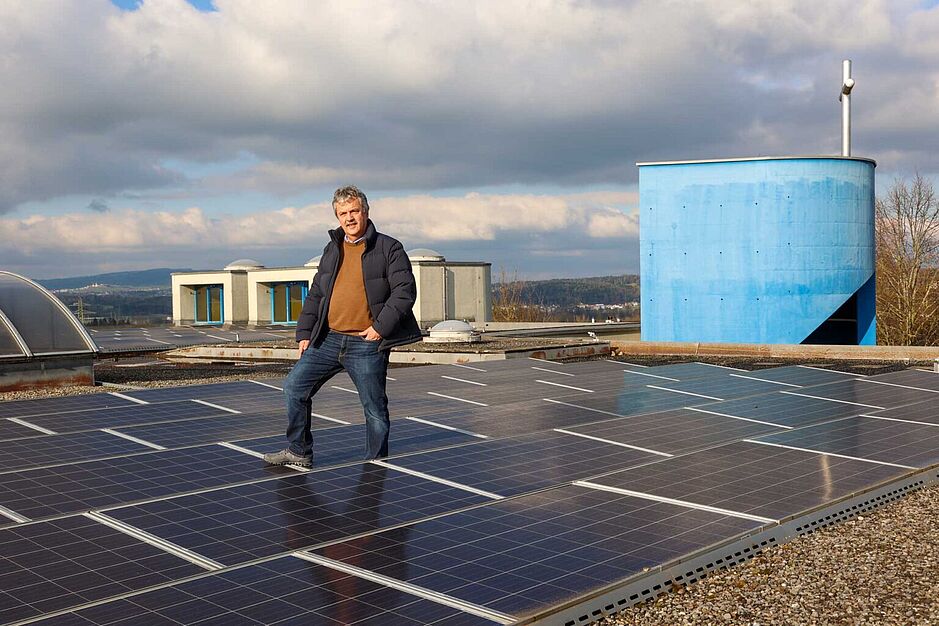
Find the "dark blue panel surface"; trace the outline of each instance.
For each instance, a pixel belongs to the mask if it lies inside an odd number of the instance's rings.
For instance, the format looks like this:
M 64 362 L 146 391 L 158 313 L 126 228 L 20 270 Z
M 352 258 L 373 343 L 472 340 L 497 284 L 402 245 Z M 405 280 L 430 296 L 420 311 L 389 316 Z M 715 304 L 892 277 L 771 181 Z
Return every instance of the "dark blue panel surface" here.
M 939 425 L 929 425 L 868 417 L 855 417 L 762 437 L 758 440 L 867 459 L 916 467 L 926 467 L 939 462 Z
M 248 381 L 233 381 L 218 383 L 159 388 L 155 389 L 128 391 L 125 395 L 149 402 L 156 402 L 175 401 L 193 399 L 203 399 L 208 401 L 245 396 L 273 397 L 282 396 L 282 392 L 275 389 Z M 259 382 L 267 382 L 263 378 Z
M 799 390 L 799 393 L 860 404 L 862 410 L 892 408 L 924 401 L 937 401 L 937 396 L 933 392 L 896 386 L 873 383 L 865 379 L 853 379 L 846 381 L 817 386 L 807 389 Z
M 284 432 L 286 427 L 286 417 L 278 413 L 273 414 L 245 414 L 241 415 L 227 414 L 214 418 L 165 423 L 115 429 L 121 432 L 164 447 L 179 447 L 259 437 Z M 313 419 L 313 428 L 329 428 L 336 425 L 331 422 Z
M 389 434 L 389 454 L 394 455 L 479 441 L 478 437 L 405 419 L 393 421 Z M 353 425 L 315 430 L 313 441 L 314 450 L 313 457 L 314 467 L 324 467 L 362 460 L 365 452 L 365 429 L 363 425 Z M 240 446 L 257 452 L 264 453 L 284 449 L 287 440 L 282 435 L 234 442 Z
M 857 405 L 836 401 L 778 392 L 759 396 L 697 406 L 696 409 L 792 427 L 796 427 L 859 414 L 869 409 Z
M 417 471 L 503 496 L 510 496 L 564 483 L 603 472 L 632 466 L 662 458 L 653 454 L 567 434 L 549 431 L 514 438 L 491 440 L 473 445 L 406 456 L 390 461 L 393 465 Z
M 856 375 L 835 371 L 802 366 L 797 365 L 771 368 L 746 372 L 745 375 L 756 378 L 799 386 L 811 386 L 835 382 L 840 382 L 858 377 Z
M 9 471 L 24 468 L 48 466 L 142 452 L 152 452 L 152 448 L 100 431 L 91 431 L 58 435 L 50 435 L 0 442 L 0 471 Z
M 759 526 L 757 522 L 574 486 L 568 486 L 495 504 L 316 550 L 317 554 L 456 597 L 493 610 L 521 616 L 550 607 L 717 542 L 738 536 Z
M 18 439 L 28 437 L 40 436 L 44 434 L 37 430 L 18 424 L 7 419 L 0 418 L 0 441 L 4 441 L 10 439 Z
M 269 467 L 256 457 L 215 445 L 180 450 L 171 450 L 104 460 L 0 474 L 0 504 L 32 519 L 89 510 L 200 489 L 265 478 L 295 471 L 280 467 Z
M 105 598 L 203 572 L 201 568 L 85 517 L 77 516 L 54 521 L 36 523 L 0 530 L 0 623 L 7 623 Z
M 627 416 L 658 412 L 690 406 L 695 406 L 715 402 L 712 400 L 674 392 L 642 386 L 627 389 L 620 393 L 600 393 L 571 396 L 554 397 L 553 399 L 567 404 L 590 409 L 613 416 Z
M 216 574 L 206 578 L 136 595 L 40 622 L 44 626 L 127 624 L 154 625 L 158 626 L 197 623 L 203 626 L 277 624 L 281 626 L 324 624 L 451 624 L 471 626 L 493 623 L 449 607 L 293 557 L 284 557 L 264 563 Z
M 904 406 L 896 408 L 879 411 L 866 411 L 864 414 L 900 420 L 920 422 L 939 425 L 939 410 L 936 410 L 936 401 L 925 401 L 918 403 Z
M 657 463 L 620 472 L 590 480 L 594 483 L 778 520 L 823 505 L 906 474 L 907 470 L 879 464 L 745 442 L 735 442 L 718 447 L 664 460 Z
M 873 376 L 868 380 L 872 381 L 901 385 L 939 392 L 939 375 L 935 372 L 912 368 L 910 369 Z
M 573 432 L 676 455 L 740 439 L 778 431 L 779 427 L 705 413 L 688 409 L 678 409 L 671 411 L 624 418 L 616 418 L 587 425 L 575 426 L 566 429 Z
M 175 401 L 156 404 L 126 406 L 86 411 L 78 411 L 57 415 L 36 416 L 28 418 L 28 422 L 59 433 L 75 432 L 105 428 L 118 428 L 122 426 L 226 415 L 231 413 L 190 401 Z
M 760 395 L 776 392 L 780 390 L 780 385 L 771 382 L 759 381 L 739 376 L 728 376 L 721 378 L 713 377 L 688 381 L 655 383 L 657 387 L 704 396 L 708 396 L 717 401 Z
M 458 509 L 470 505 L 489 502 L 488 498 L 380 467 L 368 464 L 300 474 L 275 480 L 223 489 L 109 511 L 109 515 L 227 565 L 299 549 Z
M 104 408 L 134 406 L 134 402 L 106 393 L 98 393 L 85 395 L 14 401 L 0 403 L 0 418 L 13 417 L 25 418 L 29 416 L 38 415 L 60 414 L 65 412 Z

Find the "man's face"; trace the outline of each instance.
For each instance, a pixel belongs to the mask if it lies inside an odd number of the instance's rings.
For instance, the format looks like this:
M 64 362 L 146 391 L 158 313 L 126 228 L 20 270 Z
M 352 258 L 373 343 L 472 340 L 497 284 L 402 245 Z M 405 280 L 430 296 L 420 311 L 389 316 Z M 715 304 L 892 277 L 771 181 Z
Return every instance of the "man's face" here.
M 360 199 L 356 198 L 347 201 L 336 206 L 336 215 L 340 225 L 347 237 L 353 240 L 357 239 L 365 234 L 368 218 L 367 211 L 363 210 Z

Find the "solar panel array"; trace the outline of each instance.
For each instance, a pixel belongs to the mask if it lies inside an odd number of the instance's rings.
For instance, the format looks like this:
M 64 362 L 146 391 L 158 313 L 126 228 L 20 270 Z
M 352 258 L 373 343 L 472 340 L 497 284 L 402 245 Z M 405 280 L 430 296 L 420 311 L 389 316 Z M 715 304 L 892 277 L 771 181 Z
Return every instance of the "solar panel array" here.
M 362 410 L 349 378 L 340 374 L 314 398 L 314 469 L 265 466 L 258 456 L 283 447 L 284 413 L 280 379 L 269 379 L 0 404 L 0 624 L 105 624 L 512 623 L 550 612 L 708 548 L 738 540 L 785 520 L 922 472 L 939 462 L 939 421 L 933 409 L 939 376 L 918 370 L 868 377 L 798 366 L 747 372 L 698 362 L 648 368 L 609 360 L 563 364 L 528 359 L 389 370 L 388 388 L 393 419 L 389 459 L 365 463 Z
M 221 328 L 209 326 L 197 327 L 173 326 L 162 327 L 122 328 L 116 329 L 100 327 L 87 328 L 102 354 L 129 352 L 159 351 L 187 346 L 282 340 L 286 338 L 292 339 L 295 330 L 275 327 L 267 328 Z

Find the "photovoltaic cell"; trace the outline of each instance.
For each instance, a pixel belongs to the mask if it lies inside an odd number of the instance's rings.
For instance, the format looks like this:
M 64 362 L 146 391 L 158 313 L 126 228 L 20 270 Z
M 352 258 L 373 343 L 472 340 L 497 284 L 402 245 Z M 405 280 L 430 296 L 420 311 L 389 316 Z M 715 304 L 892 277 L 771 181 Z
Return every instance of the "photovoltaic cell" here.
M 227 565 L 313 546 L 317 544 L 423 518 L 491 500 L 485 497 L 370 464 L 299 474 L 271 481 L 228 488 L 109 511 L 108 515 Z
M 77 516 L 0 530 L 0 624 L 28 618 L 181 578 L 205 571 L 199 567 L 88 518 Z
M 77 411 L 59 415 L 32 416 L 26 420 L 30 423 L 60 433 L 65 433 L 106 428 L 117 428 L 142 424 L 227 415 L 231 413 L 189 401 L 175 401 L 156 404 L 123 406 L 111 408 L 83 411 Z
M 802 386 L 811 386 L 836 382 L 842 382 L 857 377 L 857 375 L 842 372 L 799 366 L 783 366 L 739 373 L 750 377 Z
M 220 626 L 260 624 L 281 626 L 320 624 L 450 624 L 462 626 L 474 626 L 494 623 L 447 606 L 290 556 L 221 573 L 71 613 L 61 618 L 40 621 L 43 626 L 73 626 L 135 623 L 158 626 L 197 622 L 202 626 Z
M 939 413 L 936 409 L 936 403 L 932 400 L 891 409 L 876 411 L 866 411 L 865 414 L 868 415 L 901 420 L 921 422 L 939 425 Z
M 683 409 L 626 418 L 618 418 L 568 428 L 569 431 L 616 442 L 647 448 L 675 455 L 689 452 L 744 438 L 753 437 L 777 431 L 779 427 Z
M 615 469 L 628 467 L 661 458 L 652 454 L 562 433 L 549 431 L 507 439 L 490 440 L 473 445 L 412 455 L 390 461 L 395 465 L 504 496 L 511 496 L 564 483 Z
M 117 431 L 168 448 L 189 446 L 265 436 L 284 432 L 286 427 L 286 417 L 280 414 L 262 414 L 246 415 L 226 414 L 214 418 L 162 423 L 115 429 Z M 330 422 L 314 419 L 313 428 L 328 428 L 336 425 Z
M 389 454 L 394 455 L 479 441 L 479 439 L 470 435 L 409 420 L 402 419 L 393 421 L 389 434 Z M 363 425 L 355 425 L 321 429 L 314 432 L 313 451 L 313 459 L 314 467 L 327 467 L 362 460 L 365 453 L 365 429 Z M 235 442 L 237 445 L 259 453 L 265 453 L 283 449 L 287 443 L 284 435 Z
M 722 378 L 712 377 L 688 381 L 653 383 L 660 388 L 714 397 L 720 400 L 726 400 L 777 392 L 781 389 L 778 384 L 737 377 L 726 376 Z
M 96 509 L 201 489 L 275 476 L 294 471 L 285 468 L 266 466 L 260 459 L 216 445 L 174 451 L 170 450 L 126 457 L 9 473 L 0 475 L 0 504 L 32 519 Z
M 864 379 L 854 379 L 846 381 L 813 387 L 796 391 L 810 395 L 883 408 L 892 408 L 924 401 L 937 401 L 937 395 L 933 392 L 895 386 L 878 384 L 869 382 Z M 869 410 L 863 406 L 861 410 Z
M 901 476 L 908 471 L 897 467 L 745 442 L 734 443 L 673 458 L 594 479 L 593 483 L 775 519 L 781 519 L 822 505 Z
M 113 407 L 125 407 L 135 405 L 132 401 L 106 393 L 98 393 L 85 395 L 27 400 L 0 402 L 0 418 L 7 418 L 11 417 L 26 418 L 37 415 L 61 414 L 66 412 Z
M 782 433 L 778 433 L 761 437 L 757 440 L 814 450 L 915 467 L 925 467 L 939 462 L 939 425 L 928 425 L 867 417 L 853 417 Z
M 637 498 L 572 486 L 567 486 L 518 498 L 315 550 L 316 554 L 379 573 L 504 613 L 524 616 L 574 598 L 693 551 L 736 536 L 759 526 L 757 522 Z
M 939 376 L 934 372 L 923 371 L 918 369 L 913 368 L 905 370 L 883 374 L 871 377 L 870 380 L 880 382 L 903 385 L 923 389 L 935 391 L 939 391 Z
M 40 431 L 22 425 L 15 422 L 0 418 L 0 441 L 4 441 L 10 439 L 17 439 L 42 435 Z
M 592 409 L 609 415 L 622 417 L 663 411 L 690 406 L 695 406 L 713 402 L 713 400 L 643 386 L 626 390 L 620 393 L 603 393 L 585 394 L 574 396 L 560 396 L 552 399 L 574 406 Z
M 53 465 L 135 453 L 152 451 L 152 448 L 100 431 L 87 432 L 58 435 L 48 435 L 0 442 L 0 473 L 20 469 Z
M 739 417 L 763 421 L 790 427 L 797 427 L 858 414 L 870 410 L 857 405 L 817 398 L 775 392 L 771 394 L 716 403 L 698 405 L 698 409 Z M 810 393 L 810 389 L 805 392 Z
M 233 381 L 228 382 L 160 388 L 127 392 L 125 395 L 149 402 L 160 402 L 199 399 L 210 400 L 245 396 L 270 397 L 282 397 L 282 392 L 248 381 Z M 265 382 L 264 378 L 259 381 Z

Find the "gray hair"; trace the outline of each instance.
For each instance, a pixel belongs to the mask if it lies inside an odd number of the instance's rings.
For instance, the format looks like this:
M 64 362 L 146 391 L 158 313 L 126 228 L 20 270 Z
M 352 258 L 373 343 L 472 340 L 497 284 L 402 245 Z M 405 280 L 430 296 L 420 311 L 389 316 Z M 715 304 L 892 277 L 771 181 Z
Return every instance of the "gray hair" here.
M 332 206 L 336 214 L 338 204 L 343 204 L 357 198 L 360 201 L 362 209 L 368 213 L 369 207 L 367 197 L 360 189 L 352 185 L 339 188 L 335 191 L 332 202 Z

